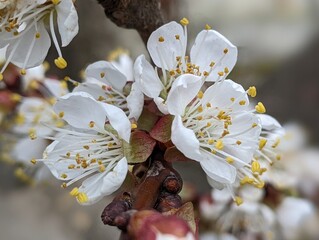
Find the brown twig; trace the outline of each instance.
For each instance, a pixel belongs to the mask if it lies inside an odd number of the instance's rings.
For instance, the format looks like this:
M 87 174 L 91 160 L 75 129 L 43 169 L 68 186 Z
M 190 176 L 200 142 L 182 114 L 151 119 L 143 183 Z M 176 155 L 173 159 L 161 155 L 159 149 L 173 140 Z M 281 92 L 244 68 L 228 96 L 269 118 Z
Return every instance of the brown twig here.
M 120 27 L 137 30 L 144 42 L 146 44 L 149 37 L 152 32 L 159 27 L 164 24 L 164 21 L 160 9 L 160 0 L 97 0 L 103 6 L 106 16 L 118 26 Z

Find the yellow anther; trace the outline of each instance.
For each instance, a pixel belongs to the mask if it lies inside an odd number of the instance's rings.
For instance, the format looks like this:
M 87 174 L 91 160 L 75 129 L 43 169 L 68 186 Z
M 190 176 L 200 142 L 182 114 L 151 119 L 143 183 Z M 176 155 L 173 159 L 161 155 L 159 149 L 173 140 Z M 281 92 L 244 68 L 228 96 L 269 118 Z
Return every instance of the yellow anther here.
M 259 150 L 262 150 L 265 146 L 267 143 L 267 139 L 260 139 L 259 144 Z
M 107 99 L 105 97 L 101 96 L 99 96 L 97 100 L 100 101 L 105 101 Z
M 201 120 L 203 119 L 203 116 L 198 116 L 196 119 L 200 121 Z
M 37 163 L 36 159 L 32 158 L 34 159 L 30 160 L 30 161 L 32 164 L 36 164 Z
M 206 107 L 210 108 L 211 107 L 211 103 L 207 103 L 206 106 Z
M 63 121 L 57 121 L 55 124 L 56 127 L 61 128 L 65 126 L 65 122 Z
M 246 101 L 245 100 L 241 100 L 239 103 L 240 106 L 241 104 L 241 106 L 246 104 Z
M 0 73 L 0 81 L 4 80 L 3 79 L 3 75 L 4 74 Z
M 243 199 L 240 197 L 236 196 L 234 200 L 234 202 L 235 202 L 237 206 L 239 206 L 243 203 Z
M 280 139 L 278 138 L 274 144 L 273 143 L 272 148 L 276 148 L 280 143 Z
M 65 81 L 60 81 L 60 87 L 63 89 L 67 89 L 67 82 Z
M 89 126 L 91 128 L 93 128 L 95 126 L 95 122 L 94 121 L 90 121 Z
M 209 72 L 205 71 L 204 70 L 203 74 L 205 77 L 209 76 Z
M 240 184 L 242 185 L 247 184 L 253 184 L 254 180 L 253 178 L 249 178 L 248 176 L 244 176 L 244 178 L 240 180 Z
M 176 40 L 179 40 L 180 39 L 180 35 L 175 35 Z
M 249 89 L 247 90 L 247 94 L 252 97 L 256 97 L 257 93 L 257 91 L 255 86 L 253 86 L 249 87 Z
M 235 98 L 233 97 L 229 99 L 233 102 L 235 101 Z
M 74 169 L 76 166 L 74 164 L 70 164 L 68 167 L 68 169 Z
M 215 62 L 211 62 L 210 65 L 211 68 L 215 66 Z
M 73 196 L 77 196 L 79 193 L 79 189 L 76 187 L 74 188 L 70 191 L 70 195 Z
M 243 143 L 241 141 L 237 140 L 236 143 L 237 145 L 241 145 Z
M 212 28 L 210 25 L 206 24 L 205 26 L 205 30 L 211 30 Z
M 224 76 L 224 72 L 220 72 L 222 71 L 218 72 L 219 77 L 220 76 Z
M 229 164 L 232 164 L 234 161 L 234 159 L 230 157 L 227 157 L 226 160 Z
M 255 188 L 256 187 L 260 189 L 262 189 L 263 188 L 265 184 L 264 181 L 261 181 L 257 184 L 255 184 Z
M 197 110 L 199 112 L 203 112 L 203 107 L 201 106 L 199 106 Z
M 180 22 L 183 26 L 187 26 L 189 24 L 189 20 L 186 18 L 182 18 L 180 21 Z
M 160 36 L 158 40 L 160 42 L 164 42 L 165 40 L 163 36 Z
M 132 123 L 131 125 L 131 129 L 136 129 L 137 128 L 137 124 L 136 123 Z
M 100 75 L 101 78 L 104 78 L 105 74 L 104 72 L 101 72 Z
M 35 38 L 38 39 L 42 36 L 41 35 L 38 31 L 35 35 Z
M 54 97 L 50 97 L 52 98 L 47 99 L 50 104 L 53 105 L 57 102 L 57 99 Z
M 224 147 L 223 141 L 221 140 L 217 140 L 216 144 L 215 142 L 215 146 L 218 150 L 222 150 Z
M 67 63 L 65 59 L 62 57 L 58 57 L 58 58 L 54 60 L 55 65 L 59 68 L 62 69 L 63 69 L 67 67 Z
M 22 98 L 21 95 L 14 93 L 10 95 L 10 99 L 15 102 L 17 102 L 21 101 Z
M 277 161 L 281 160 L 281 155 L 276 155 L 276 160 L 279 160 Z
M 199 91 L 197 95 L 198 98 L 201 99 L 202 99 L 204 94 L 203 93 L 202 91 Z
M 28 87 L 32 89 L 38 89 L 39 87 L 39 82 L 35 80 L 33 80 L 29 83 Z
M 81 203 L 85 203 L 88 202 L 88 197 L 86 193 L 80 192 L 82 193 L 80 193 L 76 196 L 77 200 Z
M 226 48 L 223 50 L 224 54 L 227 54 L 229 52 L 228 48 Z
M 255 110 L 259 113 L 265 113 L 266 112 L 266 108 L 264 107 L 263 103 L 259 102 L 258 103 L 255 107 Z
M 30 128 L 32 129 L 29 129 L 29 136 L 31 140 L 35 140 L 37 137 L 36 130 L 34 128 Z
M 71 154 L 70 152 L 67 152 L 66 155 L 67 158 L 69 158 Z
M 169 72 L 170 76 L 174 76 L 175 75 L 175 71 L 174 70 L 170 70 Z
M 210 127 L 211 125 L 211 123 L 209 122 L 207 122 L 206 127 Z
M 253 161 L 251 165 L 251 169 L 253 173 L 260 173 L 260 169 L 261 170 L 259 162 L 255 161 Z
M 44 70 L 47 71 L 50 69 L 50 65 L 49 62 L 45 61 L 43 63 Z
M 63 173 L 62 175 L 61 173 L 61 178 L 66 179 L 67 178 L 67 174 Z
M 226 67 L 224 69 L 225 74 L 228 74 L 229 73 L 229 69 L 230 68 Z
M 212 139 L 208 139 L 207 143 L 211 145 L 212 144 L 214 143 L 214 140 Z
M 61 184 L 61 188 L 66 188 L 67 186 L 67 184 L 65 182 Z
M 83 148 L 87 150 L 91 149 L 90 148 L 88 145 L 84 145 Z
M 25 124 L 25 118 L 24 114 L 20 113 L 19 112 L 15 118 L 15 123 L 19 125 L 23 124 L 24 122 Z
M 59 4 L 61 0 L 52 0 L 52 3 L 55 5 Z
M 211 150 L 212 155 L 213 154 L 216 154 L 217 152 L 217 151 L 213 149 L 214 150 Z
M 104 165 L 100 165 L 99 167 L 99 171 L 102 172 L 104 172 L 106 168 L 105 167 Z
M 64 116 L 64 112 L 63 111 L 61 112 L 57 115 L 61 118 L 65 117 Z
M 21 75 L 26 75 L 26 69 L 21 69 L 20 72 Z
M 258 124 L 257 123 L 253 123 L 252 126 L 252 128 L 254 128 L 258 126 Z

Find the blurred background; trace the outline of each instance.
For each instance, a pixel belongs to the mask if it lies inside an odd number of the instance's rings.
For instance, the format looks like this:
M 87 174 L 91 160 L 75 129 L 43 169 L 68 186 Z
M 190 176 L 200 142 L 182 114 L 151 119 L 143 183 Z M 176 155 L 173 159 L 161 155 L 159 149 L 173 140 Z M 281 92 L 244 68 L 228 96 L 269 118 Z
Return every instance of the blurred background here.
M 309 134 L 310 140 L 309 145 L 318 146 L 319 138 L 319 14 L 319 0 L 166 0 L 162 0 L 163 12 L 167 21 L 174 20 L 178 21 L 183 17 L 187 17 L 190 21 L 189 30 L 189 48 L 200 30 L 207 24 L 225 36 L 240 49 L 238 63 L 229 77 L 233 80 L 242 84 L 246 88 L 252 85 L 256 85 L 258 92 L 258 100 L 262 101 L 267 108 L 267 112 L 275 117 L 282 123 L 297 122 L 303 125 Z M 75 239 L 117 239 L 119 232 L 114 228 L 104 226 L 100 220 L 100 213 L 111 199 L 106 199 L 93 206 L 87 207 L 79 206 L 69 195 L 65 190 L 61 189 L 56 181 L 34 187 L 22 182 L 14 176 L 15 169 L 9 164 L 0 161 L 0 239 L 6 240 Z M 79 16 L 80 33 L 63 52 L 70 65 L 65 72 L 56 69 L 53 64 L 49 70 L 49 74 L 61 77 L 67 75 L 76 80 L 80 79 L 81 71 L 91 62 L 106 59 L 111 51 L 119 47 L 129 50 L 132 57 L 136 58 L 139 54 L 147 54 L 145 47 L 138 34 L 134 30 L 120 29 L 104 16 L 103 9 L 93 0 L 77 0 L 76 4 Z M 184 172 L 184 177 L 196 184 L 192 179 L 196 179 L 203 191 L 208 189 L 204 175 L 199 168 L 194 174 L 193 167 L 180 166 Z M 50 52 L 48 60 L 51 63 L 56 56 L 56 52 Z

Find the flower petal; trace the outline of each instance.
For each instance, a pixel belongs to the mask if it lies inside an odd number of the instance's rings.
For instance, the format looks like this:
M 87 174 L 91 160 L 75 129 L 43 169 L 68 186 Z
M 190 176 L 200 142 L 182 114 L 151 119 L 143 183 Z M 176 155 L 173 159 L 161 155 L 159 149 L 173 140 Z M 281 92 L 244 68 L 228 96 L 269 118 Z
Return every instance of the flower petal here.
M 177 62 L 176 57 L 184 57 L 186 49 L 186 37 L 182 26 L 176 22 L 172 21 L 172 22 L 166 24 L 154 31 L 149 38 L 147 44 L 147 48 L 155 65 L 159 67 L 164 69 L 169 70 L 176 68 Z M 160 42 L 160 38 L 164 40 Z
M 57 16 L 57 20 L 59 32 L 61 36 L 62 44 L 63 47 L 67 46 L 77 34 L 79 30 L 78 21 L 78 16 L 72 0 L 63 0 L 57 5 L 56 6 Z
M 138 83 L 139 87 L 144 94 L 151 98 L 154 98 L 159 96 L 161 91 L 164 87 L 156 72 L 150 63 L 146 60 L 144 55 L 140 55 L 136 60 L 134 64 L 135 81 Z
M 122 158 L 117 164 L 112 171 L 108 172 L 100 173 L 94 175 L 90 177 L 84 181 L 78 191 L 85 193 L 88 197 L 88 202 L 80 203 L 84 205 L 89 205 L 93 204 L 97 202 L 105 196 L 109 195 L 119 189 L 125 179 L 128 169 L 126 158 Z
M 265 114 L 257 114 L 257 115 L 261 121 L 262 128 L 265 130 L 272 131 L 272 130 L 281 129 L 282 127 L 278 121 L 276 119 L 269 115 Z
M 127 80 L 132 81 L 133 81 L 134 77 L 133 68 L 133 61 L 129 55 L 125 54 L 121 54 L 119 57 L 118 61 L 111 61 L 111 62 L 119 71 L 125 75 Z
M 128 118 L 135 118 L 135 120 L 138 120 L 139 116 L 140 116 L 143 109 L 144 103 L 144 96 L 142 92 L 139 88 L 138 84 L 135 82 L 134 82 L 131 87 L 131 89 L 130 93 L 127 97 L 126 99 L 127 101 L 127 106 L 129 110 L 129 114 Z
M 123 87 L 124 87 L 127 81 L 126 76 L 123 74 L 114 66 L 109 62 L 105 61 L 98 61 L 88 66 L 85 71 L 85 74 L 88 79 L 91 78 L 96 79 L 108 85 L 121 92 L 123 91 Z
M 199 68 L 201 72 L 207 71 L 208 73 L 211 69 L 210 65 L 213 61 L 215 64 L 212 71 L 208 77 L 207 76 L 207 81 L 216 81 L 219 77 L 218 72 L 224 72 L 226 67 L 227 67 L 230 73 L 236 63 L 238 53 L 237 48 L 222 35 L 214 30 L 202 30 L 197 36 L 194 44 L 191 50 L 190 55 L 192 63 L 196 64 Z M 225 55 L 224 51 L 228 51 Z
M 78 128 L 90 130 L 94 129 L 95 130 L 100 132 L 104 132 L 104 127 L 106 119 L 106 113 L 103 106 L 101 106 L 99 102 L 95 101 L 93 97 L 87 93 L 83 92 L 73 92 L 75 93 L 70 93 L 63 96 L 59 98 L 55 106 L 53 107 L 55 112 L 58 114 L 63 112 L 63 119 L 67 122 L 72 126 Z M 94 123 L 94 128 L 90 127 L 90 123 L 92 120 Z
M 63 87 L 64 86 L 60 83 L 62 82 L 55 79 L 53 79 L 45 78 L 43 82 L 43 83 L 48 90 L 54 95 L 52 96 L 58 97 L 62 96 L 68 93 L 69 92 L 67 88 Z
M 171 89 L 169 92 L 166 103 L 167 103 L 167 107 L 170 114 L 174 115 L 178 115 L 182 116 L 184 113 L 186 106 L 192 101 L 199 91 L 201 89 L 202 85 L 201 78 L 197 76 L 190 74 L 184 74 L 177 78 L 172 85 Z
M 199 150 L 199 142 L 195 135 L 193 131 L 189 129 L 184 127 L 182 121 L 181 117 L 177 115 L 174 119 L 172 123 L 172 134 L 171 139 L 179 151 L 180 151 L 187 157 L 194 160 L 200 161 L 202 158 L 202 156 Z
M 217 157 L 212 154 L 202 151 L 202 156 L 203 154 L 202 160 L 201 158 L 200 163 L 203 169 L 208 176 L 214 180 L 221 183 L 227 184 L 231 184 L 235 182 L 236 176 L 236 172 L 237 174 L 235 167 L 232 166 L 226 162 Z

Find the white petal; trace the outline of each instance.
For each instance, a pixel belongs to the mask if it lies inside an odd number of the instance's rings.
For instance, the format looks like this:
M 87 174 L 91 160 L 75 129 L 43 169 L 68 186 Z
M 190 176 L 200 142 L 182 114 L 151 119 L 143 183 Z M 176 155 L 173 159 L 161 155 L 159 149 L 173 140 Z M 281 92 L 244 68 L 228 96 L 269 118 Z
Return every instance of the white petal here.
M 249 103 L 249 100 L 247 95 L 245 91 L 241 85 L 236 83 L 231 80 L 225 80 L 223 81 L 215 84 L 208 88 L 205 92 L 202 100 L 203 104 L 210 102 L 213 107 L 216 107 L 224 110 L 228 108 L 234 110 L 232 111 L 240 110 L 244 110 L 248 107 Z M 239 102 L 241 101 L 245 101 L 245 105 L 240 105 Z M 236 99 L 233 103 L 232 98 Z
M 126 99 L 127 101 L 127 106 L 129 110 L 129 114 L 128 118 L 135 118 L 135 120 L 138 120 L 139 116 L 140 116 L 143 109 L 144 103 L 144 96 L 142 92 L 139 88 L 138 84 L 135 82 L 134 82 L 131 87 L 131 89 L 130 93 L 127 97 Z
M 214 61 L 215 65 L 210 75 L 208 76 L 207 81 L 215 81 L 219 78 L 218 72 L 224 72 L 226 66 L 230 72 L 236 63 L 237 59 L 238 52 L 236 47 L 223 36 L 219 33 L 213 30 L 202 30 L 197 36 L 194 44 L 191 50 L 190 55 L 192 63 L 193 63 L 199 66 L 201 72 L 205 71 L 210 72 L 210 63 Z M 228 52 L 226 55 L 223 51 L 228 48 Z
M 62 84 L 61 85 L 61 81 L 54 79 L 45 78 L 43 82 L 43 83 L 48 90 L 54 95 L 52 96 L 58 97 L 62 96 L 68 93 L 69 92 L 67 88 L 64 88 Z
M 123 74 L 115 67 L 109 62 L 105 61 L 98 61 L 88 66 L 85 71 L 85 74 L 87 78 L 93 78 L 98 80 L 108 85 L 121 92 L 123 91 L 123 87 L 124 87 L 127 81 L 126 76 Z
M 226 162 L 218 158 L 217 158 L 212 154 L 207 153 L 203 151 L 202 154 L 203 156 L 200 162 L 201 165 L 206 174 L 211 178 L 218 182 L 227 184 L 231 184 L 235 182 L 236 176 L 236 169 L 232 166 Z
M 104 96 L 105 95 L 105 91 L 102 89 L 102 85 L 104 85 L 100 83 L 102 82 L 97 83 L 99 82 L 95 83 L 86 82 L 81 84 L 80 84 L 72 90 L 74 91 L 72 92 L 85 92 L 89 94 L 95 99 L 97 100 L 100 96 Z
M 58 114 L 62 111 L 64 114 L 63 119 L 67 122 L 72 126 L 77 128 L 86 129 L 92 129 L 96 130 L 100 132 L 104 132 L 104 127 L 106 119 L 106 113 L 103 106 L 101 106 L 99 102 L 95 101 L 92 96 L 84 92 L 73 92 L 75 93 L 70 93 L 63 96 L 59 98 L 55 106 L 53 107 L 55 112 Z M 90 121 L 94 121 L 94 127 L 90 128 Z
M 172 125 L 172 132 L 171 139 L 179 151 L 180 151 L 187 157 L 194 160 L 200 161 L 202 158 L 202 156 L 199 150 L 199 142 L 195 135 L 195 133 L 191 130 L 183 126 L 182 120 L 180 116 L 175 116 Z
M 118 61 L 111 61 L 111 62 L 119 71 L 125 75 L 127 80 L 132 81 L 133 81 L 134 77 L 133 70 L 133 61 L 129 55 L 125 54 L 121 54 Z
M 67 46 L 77 34 L 79 30 L 78 21 L 78 16 L 72 0 L 63 0 L 56 6 L 57 16 L 57 20 L 59 32 L 61 36 L 62 44 L 63 47 Z
M 186 46 L 186 36 L 185 38 L 183 27 L 179 24 L 175 22 L 171 22 L 164 25 L 153 32 L 149 38 L 147 44 L 147 48 L 150 54 L 153 61 L 158 67 L 163 68 L 169 70 L 176 68 L 177 63 L 176 58 L 178 56 L 183 58 L 185 56 Z M 162 42 L 159 41 L 160 36 L 164 38 L 164 41 Z M 179 35 L 179 40 L 176 39 L 175 35 Z
M 159 96 L 164 87 L 156 72 L 150 63 L 146 60 L 144 55 L 140 55 L 136 60 L 134 64 L 135 81 L 138 83 L 139 87 L 142 91 L 143 93 L 149 97 L 154 98 Z
M 130 138 L 131 130 L 131 124 L 128 118 L 123 110 L 117 107 L 107 103 L 99 102 L 99 103 L 104 109 L 104 111 L 113 128 L 118 132 L 119 136 L 127 142 L 129 142 Z
M 119 189 L 125 179 L 128 169 L 126 158 L 122 158 L 117 164 L 113 170 L 109 172 L 99 173 L 94 175 L 90 177 L 84 181 L 79 189 L 79 192 L 83 192 L 87 194 L 88 198 L 88 202 L 82 203 L 84 205 L 90 205 L 95 203 L 105 196 L 109 195 Z
M 198 93 L 201 88 L 202 85 L 201 78 L 197 76 L 190 74 L 184 74 L 177 78 L 172 85 L 171 89 L 169 92 L 166 103 L 167 103 L 167 107 L 170 114 L 175 115 L 183 115 L 186 107 L 194 98 Z
M 160 97 L 156 97 L 153 99 L 156 105 L 160 111 L 161 112 L 166 115 L 169 114 L 168 110 L 167 105 L 164 101 L 164 99 Z
M 44 60 L 47 55 L 49 49 L 51 44 L 51 41 L 48 33 L 44 26 L 43 20 L 37 23 L 37 29 L 35 26 L 30 28 L 23 36 L 14 40 L 11 40 L 6 52 L 6 58 L 8 58 L 14 49 L 16 44 L 19 44 L 15 51 L 13 56 L 11 62 L 21 68 L 26 67 L 24 68 L 29 68 L 37 66 L 43 63 Z M 32 52 L 25 66 L 24 65 L 25 60 L 29 51 L 32 46 Z M 35 37 L 36 33 L 40 33 L 40 39 Z M 34 40 L 34 46 L 31 45 Z
M 16 143 L 12 152 L 12 157 L 16 160 L 24 163 L 28 165 L 31 165 L 30 160 L 34 158 L 42 158 L 43 151 L 44 151 L 48 144 L 48 141 L 44 139 L 40 138 L 33 140 L 32 141 L 29 137 L 25 138 L 19 139 L 17 143 Z
M 282 127 L 278 121 L 276 119 L 269 115 L 265 114 L 258 114 L 256 115 L 260 118 L 262 127 L 264 129 L 270 131 L 282 128 Z

